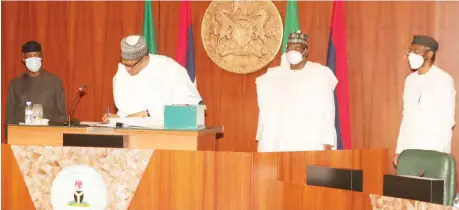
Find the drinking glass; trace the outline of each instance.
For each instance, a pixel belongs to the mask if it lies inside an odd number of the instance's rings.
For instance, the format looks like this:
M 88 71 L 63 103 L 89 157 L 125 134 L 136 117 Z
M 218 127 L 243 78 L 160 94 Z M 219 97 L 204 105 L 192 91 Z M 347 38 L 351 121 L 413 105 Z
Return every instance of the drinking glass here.
M 40 122 L 43 117 L 43 109 L 41 104 L 34 104 L 32 109 L 33 111 L 33 117 L 36 122 Z

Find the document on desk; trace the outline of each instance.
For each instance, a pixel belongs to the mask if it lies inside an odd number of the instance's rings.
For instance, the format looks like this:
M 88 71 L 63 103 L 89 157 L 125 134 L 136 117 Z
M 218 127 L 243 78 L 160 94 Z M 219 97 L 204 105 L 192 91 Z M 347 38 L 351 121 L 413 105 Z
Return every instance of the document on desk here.
M 110 124 L 102 122 L 80 122 L 80 126 L 81 125 L 92 127 L 115 127 L 115 125 Z
M 163 123 L 157 122 L 151 118 L 149 117 L 133 117 L 131 118 L 109 118 L 109 124 L 116 127 L 117 122 L 118 123 L 122 123 L 124 128 L 125 127 L 130 127 L 145 128 L 156 129 L 160 129 L 164 128 L 164 127 Z
M 159 122 L 155 122 L 152 118 L 144 117 L 143 118 L 139 117 L 134 117 L 130 118 L 110 118 L 108 119 L 109 123 L 99 122 L 81 122 L 80 125 L 84 125 L 92 127 L 104 127 L 115 128 L 117 123 L 122 123 L 124 128 L 125 127 L 147 128 L 152 129 L 162 129 L 164 128 L 164 124 Z

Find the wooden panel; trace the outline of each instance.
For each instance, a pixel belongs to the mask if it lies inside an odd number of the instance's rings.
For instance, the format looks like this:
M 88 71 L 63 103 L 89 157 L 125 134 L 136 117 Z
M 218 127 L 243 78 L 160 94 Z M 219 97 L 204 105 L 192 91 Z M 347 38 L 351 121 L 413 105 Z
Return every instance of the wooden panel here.
M 197 150 L 197 137 L 187 136 L 179 136 L 163 134 L 143 134 L 141 135 L 130 135 L 129 140 L 129 148 L 157 148 L 175 150 Z
M 209 133 L 203 133 L 198 136 L 198 143 L 197 150 L 204 151 L 216 151 L 217 149 L 217 144 L 218 140 L 217 135 L 216 133 L 212 133 L 208 132 Z
M 9 145 L 3 144 L 1 146 L 2 151 L 1 156 L 2 154 L 1 168 L 2 166 L 2 209 L 13 209 L 30 210 L 34 210 L 35 208 L 22 175 L 16 160 L 11 149 Z
M 85 132 L 86 128 L 76 128 L 61 126 L 63 127 L 37 127 L 15 126 L 8 126 L 8 144 L 36 145 L 63 146 L 63 133 L 80 133 Z
M 354 164 L 353 168 L 358 169 L 368 169 L 363 171 L 363 177 L 364 175 L 363 184 L 363 192 L 368 194 L 373 193 L 377 194 L 383 192 L 383 175 L 388 173 L 389 171 L 387 164 L 378 164 L 387 161 L 387 150 L 377 149 L 362 149 L 358 152 L 354 152 Z
M 306 174 L 307 172 L 306 165 L 315 165 L 339 168 L 356 169 L 363 169 L 363 179 L 364 185 L 363 192 L 368 193 L 382 193 L 383 187 L 382 182 L 383 178 L 383 174 L 388 173 L 387 165 L 377 163 L 387 163 L 387 151 L 384 149 L 362 149 L 360 150 L 330 151 L 316 152 L 296 152 L 274 153 L 259 153 L 254 157 L 254 161 L 256 169 L 255 175 L 260 181 L 271 180 L 276 180 L 293 183 L 306 184 Z
M 281 170 L 290 170 L 292 174 L 302 174 L 306 166 L 296 167 L 286 167 L 280 160 L 283 155 L 289 153 L 258 153 L 173 151 L 155 150 L 134 196 L 129 209 L 161 209 L 180 210 L 185 208 L 192 210 L 222 210 L 245 209 L 253 210 L 270 209 L 351 209 L 355 206 L 366 206 L 367 192 L 364 197 L 354 192 L 320 187 L 306 186 L 305 184 L 279 180 Z M 3 172 L 2 177 L 3 184 L 2 190 L 5 201 L 3 208 L 10 209 L 30 209 L 31 202 L 29 197 L 28 202 L 12 202 L 29 196 L 28 191 L 23 180 L 9 145 L 2 145 L 2 168 Z M 297 156 L 294 160 L 300 162 L 305 162 L 311 159 L 320 160 L 323 155 L 315 152 L 309 153 L 304 151 L 304 154 L 296 153 L 290 156 Z M 385 164 L 385 160 L 373 160 L 373 165 L 362 170 L 371 170 Z M 331 155 L 337 160 L 350 156 L 345 153 L 337 152 Z M 370 181 L 379 181 L 373 177 L 364 177 Z M 361 155 L 362 158 L 372 159 L 372 157 Z
M 287 167 L 279 161 L 283 155 L 292 153 L 246 153 L 224 152 L 200 152 L 168 151 L 156 150 L 138 189 L 130 209 L 142 209 L 152 205 L 156 209 L 180 209 L 179 206 L 188 206 L 188 209 L 220 209 L 224 210 L 237 209 L 325 209 L 355 209 L 354 206 L 367 208 L 370 204 L 368 194 L 320 187 L 306 186 L 302 183 L 277 180 L 282 170 L 289 170 L 294 174 L 300 174 L 306 167 Z M 321 152 L 303 152 L 303 154 L 296 153 L 298 162 L 305 162 L 309 159 L 321 160 Z M 345 164 L 345 156 L 351 157 L 349 161 L 352 166 L 352 154 L 338 152 L 332 155 L 337 160 L 343 160 L 341 164 Z M 373 159 L 373 165 L 362 170 L 378 169 L 378 165 L 385 165 L 386 159 Z M 368 180 L 365 184 L 379 180 L 372 177 L 364 177 Z M 374 157 L 364 156 L 372 153 L 368 152 L 360 156 L 369 159 Z M 381 188 L 377 193 L 383 193 Z M 144 200 L 152 200 L 151 203 Z M 382 151 L 371 151 L 377 153 Z
M 306 185 L 306 165 L 315 164 L 325 166 L 341 168 L 360 169 L 364 170 L 363 187 L 363 194 L 374 193 L 381 194 L 383 189 L 382 186 L 383 174 L 388 172 L 386 165 L 387 159 L 386 150 L 382 149 L 364 149 L 362 150 L 336 151 L 314 152 L 263 153 L 255 153 L 254 160 L 254 192 L 258 193 L 254 200 L 253 206 L 262 209 L 268 209 L 266 202 L 271 202 L 267 197 L 272 198 L 275 206 L 278 201 L 270 194 L 275 194 L 276 190 L 280 190 L 279 186 L 270 183 L 268 181 L 277 180 L 285 184 L 282 186 L 287 188 L 286 192 L 294 194 L 286 197 L 296 196 L 300 196 L 301 189 L 296 187 Z M 362 196 L 357 203 L 352 200 L 357 199 L 341 190 L 327 189 L 323 191 L 316 192 L 313 190 L 320 187 L 312 188 L 308 191 L 304 192 L 306 201 L 300 205 L 303 209 L 331 209 L 340 208 L 333 206 L 329 206 L 315 202 L 323 193 L 334 195 L 330 197 L 320 197 L 320 199 L 330 199 L 330 205 L 339 197 L 343 205 L 349 207 L 343 209 L 358 209 L 351 206 L 370 206 L 365 202 L 368 197 Z M 283 209 L 290 209 L 291 205 L 296 205 L 295 203 L 301 201 L 283 200 Z M 320 200 L 322 202 L 328 203 L 329 202 Z
M 277 210 L 306 209 L 322 210 L 335 209 L 352 210 L 350 209 L 371 210 L 371 205 L 368 195 L 364 193 L 347 191 L 320 187 L 309 186 L 305 185 L 272 181 L 269 186 L 270 193 L 263 196 L 267 196 L 261 199 L 267 202 L 274 201 L 275 208 L 271 208 Z M 259 209 L 271 209 L 267 206 L 264 208 L 256 208 Z M 281 204 L 278 204 L 279 200 Z

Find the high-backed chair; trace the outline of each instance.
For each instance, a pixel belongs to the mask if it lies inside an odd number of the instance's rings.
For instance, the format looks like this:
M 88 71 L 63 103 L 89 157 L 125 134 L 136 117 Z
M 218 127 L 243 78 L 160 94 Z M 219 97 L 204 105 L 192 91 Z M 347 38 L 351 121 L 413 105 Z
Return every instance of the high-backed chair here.
M 446 153 L 441 153 L 441 152 L 425 150 L 409 149 L 410 150 L 405 150 L 400 154 L 398 158 L 397 171 L 397 175 L 401 175 L 418 176 L 420 172 L 423 172 L 423 176 L 425 177 L 444 180 L 444 188 L 443 205 L 452 206 L 456 195 L 456 167 L 455 159 L 450 155 Z

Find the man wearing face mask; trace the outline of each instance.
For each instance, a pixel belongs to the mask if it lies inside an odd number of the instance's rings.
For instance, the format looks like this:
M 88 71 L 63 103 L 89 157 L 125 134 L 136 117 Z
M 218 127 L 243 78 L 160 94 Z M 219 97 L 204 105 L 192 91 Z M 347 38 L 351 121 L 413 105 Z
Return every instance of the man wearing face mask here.
M 149 54 L 147 51 L 146 41 L 142 35 L 131 35 L 122 39 L 121 44 L 121 60 L 118 66 L 118 70 L 113 79 L 113 91 L 115 104 L 118 110 L 118 114 L 110 114 L 109 118 L 118 118 L 130 125 L 143 126 L 148 127 L 163 123 L 164 117 L 164 105 L 182 104 L 197 105 L 202 100 L 200 95 L 195 86 L 191 81 L 185 68 L 184 68 L 174 60 L 166 56 Z M 103 115 L 103 121 L 107 122 L 107 116 Z
M 409 75 L 406 79 L 403 97 L 403 115 L 396 148 L 394 161 L 394 165 L 397 165 L 398 154 L 407 149 L 416 149 L 431 150 L 448 153 L 451 153 L 451 145 L 452 129 L 455 123 L 455 99 L 456 93 L 452 77 L 447 73 L 433 64 L 435 60 L 436 53 L 439 47 L 437 41 L 428 36 L 414 36 L 408 55 L 409 65 L 414 72 Z
M 261 76 L 256 79 L 259 114 L 257 134 L 258 146 L 258 152 L 293 151 L 303 151 L 328 150 L 335 146 L 337 138 L 336 134 L 335 121 L 334 90 L 338 82 L 332 71 L 327 67 L 315 62 L 309 61 L 308 39 L 307 35 L 298 31 L 289 35 L 287 46 L 287 52 L 285 58 L 289 64 L 286 66 L 284 60 L 281 66 L 268 69 L 267 73 Z
M 57 76 L 43 69 L 41 64 L 42 58 L 42 49 L 40 44 L 35 41 L 29 41 L 22 46 L 22 55 L 24 64 L 27 69 L 26 72 L 15 78 L 9 84 L 7 100 L 7 124 L 17 124 L 25 121 L 25 104 L 28 100 L 33 104 L 41 104 L 43 111 L 43 118 L 55 121 L 62 121 L 66 119 L 66 109 L 64 91 L 61 79 Z

